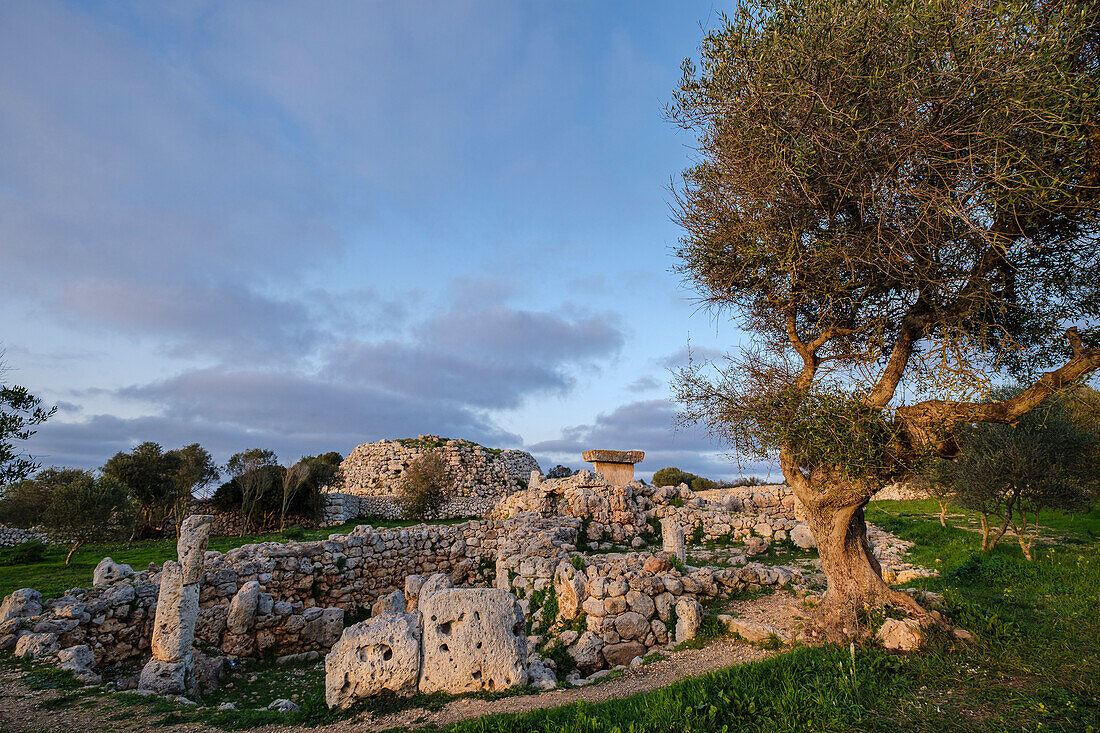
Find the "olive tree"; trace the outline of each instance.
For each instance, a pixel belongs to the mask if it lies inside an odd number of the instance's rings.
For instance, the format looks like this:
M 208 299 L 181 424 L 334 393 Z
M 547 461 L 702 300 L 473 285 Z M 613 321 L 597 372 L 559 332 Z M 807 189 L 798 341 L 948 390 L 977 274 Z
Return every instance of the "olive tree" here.
M 714 364 L 690 363 L 677 380 L 685 421 L 702 423 L 740 452 L 778 458 L 785 478 L 805 508 L 829 584 L 823 607 L 826 631 L 834 638 L 850 635 L 859 607 L 893 605 L 918 616 L 924 612 L 908 597 L 887 587 L 867 543 L 863 507 L 883 482 L 907 476 L 929 454 L 957 456 L 953 431 L 958 423 L 1014 423 L 1053 393 L 1075 384 L 1100 367 L 1095 331 L 1100 307 L 1100 250 L 1097 246 L 1100 158 L 1098 3 L 962 0 L 746 0 L 705 35 L 697 61 L 687 60 L 667 115 L 698 138 L 696 161 L 674 189 L 676 218 L 683 229 L 678 269 L 714 311 L 731 310 L 749 337 L 743 349 Z M 1027 388 L 1009 399 L 989 400 L 991 381 L 1008 375 L 1026 380 Z
M 40 464 L 20 450 L 16 443 L 28 440 L 36 432 L 34 428 L 44 422 L 56 412 L 56 406 L 48 409 L 42 406 L 41 399 L 30 393 L 25 387 L 0 383 L 0 486 L 22 480 L 38 469 Z M 0 378 L 6 370 L 4 364 L 0 361 Z M 4 352 L 0 352 L 1 359 Z

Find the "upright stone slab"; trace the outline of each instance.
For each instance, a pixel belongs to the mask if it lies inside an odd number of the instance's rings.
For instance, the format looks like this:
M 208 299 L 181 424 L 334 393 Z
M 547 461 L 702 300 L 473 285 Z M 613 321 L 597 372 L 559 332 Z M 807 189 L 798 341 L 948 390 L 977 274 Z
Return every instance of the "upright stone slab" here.
M 499 589 L 448 588 L 420 596 L 419 603 L 423 624 L 422 647 L 422 666 L 419 685 L 421 694 L 441 691 L 454 694 L 481 691 L 497 691 L 525 685 L 527 681 L 527 647 L 524 615 L 515 597 L 506 591 Z
M 678 522 L 673 517 L 666 517 L 661 520 L 662 534 L 662 550 L 671 557 L 677 558 L 681 564 L 686 562 L 686 555 L 684 531 Z
M 419 614 L 415 613 L 387 613 L 345 628 L 342 635 L 325 659 L 326 679 L 326 702 L 329 707 L 346 708 L 359 699 L 376 695 L 387 689 L 402 696 L 416 693 L 421 659 L 421 645 L 419 635 Z
M 152 643 L 152 658 L 143 669 L 139 681 L 139 688 L 167 695 L 191 694 L 196 686 L 194 671 L 194 656 L 191 650 L 198 613 L 200 586 L 203 574 L 205 552 L 214 517 L 210 515 L 193 515 L 183 520 L 177 545 L 179 562 L 167 561 L 162 569 Z

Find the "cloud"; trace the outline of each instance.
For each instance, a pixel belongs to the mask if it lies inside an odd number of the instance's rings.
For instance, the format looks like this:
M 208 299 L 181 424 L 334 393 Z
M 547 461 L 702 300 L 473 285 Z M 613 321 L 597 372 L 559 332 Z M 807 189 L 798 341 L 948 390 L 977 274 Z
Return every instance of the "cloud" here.
M 644 461 L 636 467 L 638 475 L 651 476 L 653 471 L 668 466 L 675 466 L 693 473 L 717 479 L 731 479 L 743 475 L 776 475 L 771 463 L 745 462 L 740 465 L 726 455 L 716 441 L 697 429 L 675 427 L 676 405 L 669 400 L 646 400 L 625 404 L 608 413 L 600 413 L 592 424 L 573 426 L 563 430 L 561 438 L 534 443 L 528 446 L 544 466 L 560 462 L 580 468 L 580 454 L 587 449 L 642 450 L 646 453 Z
M 687 365 L 690 360 L 698 364 L 722 359 L 725 353 L 720 350 L 706 347 L 692 346 L 685 346 L 669 355 L 656 360 L 657 365 L 670 370 L 677 370 Z
M 641 376 L 625 388 L 629 391 L 637 393 L 645 392 L 658 389 L 664 384 L 650 375 Z

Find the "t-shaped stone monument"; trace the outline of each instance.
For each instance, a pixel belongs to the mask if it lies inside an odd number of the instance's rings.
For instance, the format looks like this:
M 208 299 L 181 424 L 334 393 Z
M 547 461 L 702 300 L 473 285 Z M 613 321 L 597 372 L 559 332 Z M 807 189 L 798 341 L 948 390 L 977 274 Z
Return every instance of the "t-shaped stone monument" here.
M 594 471 L 603 475 L 604 479 L 614 486 L 625 486 L 633 480 L 634 474 L 634 464 L 641 462 L 645 455 L 643 451 L 588 450 L 582 454 L 583 460 L 594 463 Z

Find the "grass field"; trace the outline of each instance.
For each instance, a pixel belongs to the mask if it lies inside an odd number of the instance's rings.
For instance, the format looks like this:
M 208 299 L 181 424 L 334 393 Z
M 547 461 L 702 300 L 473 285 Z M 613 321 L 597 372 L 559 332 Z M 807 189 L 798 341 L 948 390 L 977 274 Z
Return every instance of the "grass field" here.
M 0 597 L 6 596 L 16 589 L 30 587 L 40 591 L 44 598 L 56 597 L 72 587 L 90 587 L 94 568 L 103 557 L 109 556 L 117 562 L 131 565 L 135 571 L 144 570 L 151 561 L 160 565 L 165 561 L 177 558 L 176 539 L 136 541 L 128 549 L 124 543 L 89 545 L 78 549 L 69 565 L 64 562 L 69 549 L 65 546 L 50 546 L 40 562 L 11 565 L 4 562 L 5 556 L 10 556 L 10 551 L 0 552 Z M 285 533 L 274 533 L 210 538 L 208 549 L 224 552 L 243 545 L 270 541 L 285 542 L 290 534 L 298 541 L 327 539 L 330 534 L 345 534 L 368 520 L 356 520 L 343 525 Z M 413 521 L 371 521 L 370 525 L 378 527 L 398 527 L 415 525 Z M 441 521 L 445 524 L 466 521 L 462 519 Z
M 871 647 L 857 648 L 854 660 L 845 648 L 796 648 L 771 659 L 681 681 L 664 689 L 629 698 L 468 721 L 450 728 L 455 733 L 518 733 L 532 731 L 575 733 L 715 733 L 737 731 L 1057 731 L 1100 733 L 1100 547 L 1096 539 L 1098 513 L 1044 517 L 1043 524 L 1067 539 L 1039 549 L 1034 563 L 1025 562 L 1017 545 L 1006 543 L 987 556 L 978 555 L 979 535 L 960 526 L 940 527 L 935 502 L 880 502 L 868 508 L 867 519 L 915 543 L 911 556 L 915 561 L 941 569 L 940 576 L 915 583 L 944 595 L 950 617 L 979 638 L 975 644 L 961 644 L 942 634 L 922 653 L 899 657 Z M 323 707 L 323 677 L 316 668 L 289 669 L 258 661 L 247 663 L 249 683 L 214 693 L 217 701 L 234 701 L 242 711 L 222 712 L 124 696 L 118 697 L 119 715 L 145 715 L 151 725 L 201 721 L 226 728 L 245 728 L 266 723 L 312 726 L 346 716 Z M 252 700 L 267 700 L 275 693 L 300 693 L 301 712 L 287 716 L 265 711 L 244 710 Z M 158 561 L 170 556 L 170 542 L 133 548 Z M 408 705 L 408 701 L 378 699 L 370 702 L 371 710 Z M 71 704 L 78 704 L 96 688 L 81 688 L 69 692 Z M 262 538 L 222 539 L 220 549 Z M 435 697 L 414 702 L 434 709 L 447 700 Z M 50 579 L 39 577 L 25 584 L 43 588 Z M 952 521 L 961 525 L 969 518 L 958 512 Z M 53 572 L 55 565 L 44 564 L 38 572 Z M 5 665 L 19 663 L 6 654 Z M 119 551 L 116 559 L 131 561 Z

